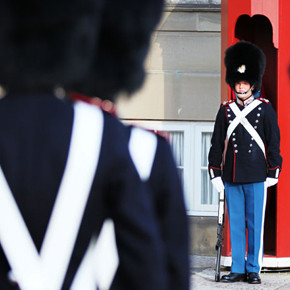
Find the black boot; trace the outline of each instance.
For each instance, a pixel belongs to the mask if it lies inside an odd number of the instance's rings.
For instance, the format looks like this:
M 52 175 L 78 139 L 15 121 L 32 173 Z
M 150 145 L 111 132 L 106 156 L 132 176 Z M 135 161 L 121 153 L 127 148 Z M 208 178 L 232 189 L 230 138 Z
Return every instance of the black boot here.
M 221 282 L 232 283 L 232 282 L 245 281 L 243 282 L 247 281 L 246 274 L 236 273 L 231 273 L 227 275 L 223 275 L 221 279 Z
M 261 279 L 258 273 L 250 272 L 252 273 L 248 273 L 248 283 L 253 284 L 261 284 Z

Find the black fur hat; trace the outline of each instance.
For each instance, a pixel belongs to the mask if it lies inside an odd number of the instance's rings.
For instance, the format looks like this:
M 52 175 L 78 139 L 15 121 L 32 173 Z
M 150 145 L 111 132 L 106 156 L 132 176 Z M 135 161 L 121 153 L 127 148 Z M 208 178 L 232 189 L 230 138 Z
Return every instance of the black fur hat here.
M 61 86 L 66 88 L 70 88 L 71 84 L 79 80 L 87 71 L 91 63 L 93 54 L 95 51 L 97 38 L 96 34 L 98 30 L 98 23 L 100 16 L 101 7 L 103 0 L 2 0 L 0 3 L 0 84 L 9 91 L 15 91 L 23 93 L 28 92 L 36 92 L 48 90 L 52 90 L 55 86 Z
M 225 58 L 224 60 L 226 68 L 226 81 L 230 86 L 233 90 L 236 83 L 240 81 L 246 81 L 250 83 L 254 87 L 253 92 L 255 93 L 259 91 L 261 87 L 262 80 L 265 69 L 265 65 L 266 63 L 264 53 L 255 45 L 249 42 L 245 41 L 240 41 L 233 45 L 228 48 L 225 53 Z
M 123 92 L 130 94 L 140 88 L 143 83 L 145 77 L 144 62 L 149 49 L 151 34 L 158 23 L 161 16 L 164 0 L 148 0 L 144 1 L 128 0 L 118 1 L 120 0 L 106 0 L 103 12 L 99 36 L 98 46 L 92 68 L 85 80 L 75 87 L 75 91 L 91 96 L 97 96 L 103 99 L 109 99 L 114 101 L 117 94 Z

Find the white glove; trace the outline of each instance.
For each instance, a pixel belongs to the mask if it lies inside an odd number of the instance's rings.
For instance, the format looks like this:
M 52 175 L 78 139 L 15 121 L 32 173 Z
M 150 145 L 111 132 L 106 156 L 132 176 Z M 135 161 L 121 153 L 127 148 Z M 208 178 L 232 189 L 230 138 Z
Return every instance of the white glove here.
M 215 189 L 219 192 L 223 191 L 224 189 L 224 184 L 221 178 L 222 177 L 218 177 L 211 179 L 211 181 Z
M 268 177 L 266 179 L 266 186 L 269 187 L 270 187 L 278 183 L 278 178 L 274 178 Z

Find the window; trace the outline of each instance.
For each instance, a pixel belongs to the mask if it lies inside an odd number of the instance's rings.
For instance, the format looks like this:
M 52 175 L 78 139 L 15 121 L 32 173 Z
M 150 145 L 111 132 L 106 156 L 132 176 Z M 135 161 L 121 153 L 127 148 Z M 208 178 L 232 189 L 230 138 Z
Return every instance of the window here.
M 195 176 L 197 181 L 194 187 L 194 191 L 198 194 L 194 194 L 195 202 L 194 201 L 193 213 L 196 215 L 216 215 L 218 208 L 218 193 L 213 187 L 208 174 L 208 154 L 211 144 L 211 138 L 213 130 L 213 124 L 209 123 L 200 123 L 195 125 L 195 141 L 194 139 L 196 149 L 195 160 L 194 164 L 195 168 Z
M 218 194 L 213 187 L 210 181 L 207 169 L 207 158 L 210 145 L 211 137 L 214 126 L 212 122 L 204 122 L 200 123 L 196 122 L 155 121 L 125 121 L 123 122 L 134 124 L 151 130 L 166 137 L 171 145 L 178 171 L 184 188 L 186 206 L 188 214 L 193 215 L 212 216 L 217 214 Z
M 158 133 L 163 136 L 168 140 L 171 145 L 172 150 L 176 163 L 179 175 L 184 187 L 184 132 L 182 131 L 177 131 L 157 130 L 156 133 Z

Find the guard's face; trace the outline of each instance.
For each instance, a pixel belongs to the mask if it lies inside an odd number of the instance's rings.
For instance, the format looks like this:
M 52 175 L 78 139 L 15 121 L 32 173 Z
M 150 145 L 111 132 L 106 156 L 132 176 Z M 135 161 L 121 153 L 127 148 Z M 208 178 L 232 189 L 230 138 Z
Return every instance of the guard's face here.
M 249 82 L 245 81 L 240 81 L 235 84 L 235 90 L 238 95 L 238 97 L 242 99 L 246 99 L 252 94 L 252 90 L 250 90 L 251 86 Z M 239 94 L 241 93 L 245 93 L 243 92 L 247 92 L 247 94 Z

